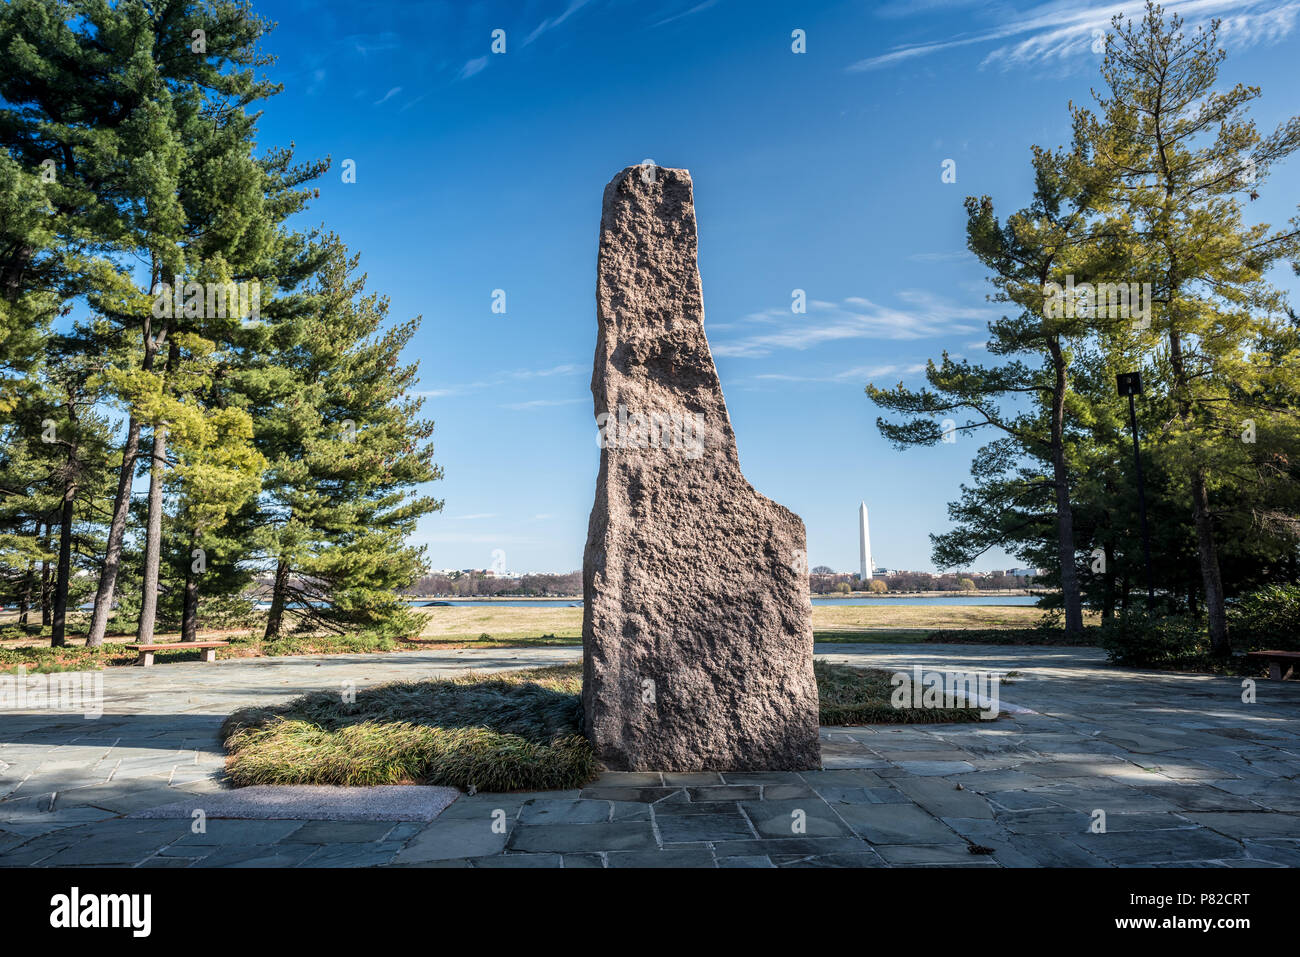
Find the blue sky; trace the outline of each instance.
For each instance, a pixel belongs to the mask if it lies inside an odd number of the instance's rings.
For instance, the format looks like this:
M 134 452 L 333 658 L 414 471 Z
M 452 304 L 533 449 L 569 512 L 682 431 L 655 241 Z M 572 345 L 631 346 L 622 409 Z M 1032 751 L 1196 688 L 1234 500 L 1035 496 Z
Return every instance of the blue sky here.
M 279 26 L 264 43 L 286 92 L 270 101 L 260 125 L 262 147 L 295 143 L 300 158 L 331 156 L 334 164 L 303 224 L 323 222 L 360 253 L 372 288 L 391 297 L 393 317 L 424 316 L 414 347 L 444 480 L 433 487 L 446 509 L 422 522 L 417 535 L 434 567 L 491 567 L 496 549 L 512 571 L 567 571 L 580 567 L 599 458 L 589 385 L 595 337 L 595 260 L 602 189 L 618 169 L 647 160 L 691 170 L 695 185 L 707 330 L 735 428 L 745 475 L 757 489 L 801 515 L 808 527 L 810 565 L 857 569 L 857 503 L 868 502 L 876 563 L 893 568 L 932 569 L 928 533 L 947 529 L 946 503 L 956 496 L 978 439 L 899 453 L 879 438 L 864 384 L 917 383 L 925 361 L 943 351 L 978 359 L 991 307 L 983 270 L 964 249 L 963 197 L 989 193 L 1001 214 L 1024 205 L 1030 193 L 1029 146 L 1058 146 L 1069 137 L 1067 102 L 1086 102 L 1099 79 L 1092 32 L 1135 4 L 993 3 L 929 0 L 852 3 L 545 1 L 511 3 L 259 1 L 254 6 Z M 1298 1 L 1169 3 L 1190 18 L 1224 16 L 1229 55 L 1221 80 L 1262 86 L 1253 116 L 1268 131 L 1297 108 Z M 1273 172 L 1248 214 L 1278 224 L 1293 216 L 1300 191 L 1300 160 Z M 993 552 L 976 569 L 1023 564 Z M 795 288 L 808 294 L 807 314 L 790 311 Z M 342 160 L 356 162 L 356 183 L 342 183 Z M 956 184 L 940 181 L 945 159 L 956 162 Z M 506 314 L 491 312 L 495 289 L 506 291 Z M 806 53 L 791 52 L 794 29 L 806 33 Z M 505 31 L 506 53 L 489 51 L 497 29 Z M 1276 282 L 1295 291 L 1294 277 L 1279 271 Z

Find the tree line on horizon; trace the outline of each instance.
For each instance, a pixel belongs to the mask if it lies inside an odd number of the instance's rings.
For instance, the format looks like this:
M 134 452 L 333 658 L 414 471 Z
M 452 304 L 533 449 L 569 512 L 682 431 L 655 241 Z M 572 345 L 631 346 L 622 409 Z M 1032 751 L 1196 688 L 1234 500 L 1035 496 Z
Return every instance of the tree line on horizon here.
M 816 566 L 809 574 L 810 592 L 815 595 L 860 592 L 895 593 L 922 592 L 946 592 L 976 590 L 1021 590 L 1036 585 L 1036 576 L 1010 575 L 1003 572 L 983 572 L 961 571 L 933 575 L 924 572 L 892 571 L 877 574 L 865 583 L 856 573 L 839 573 L 826 566 Z
M 842 594 L 854 592 L 896 593 L 917 592 L 956 592 L 976 589 L 999 590 L 1023 589 L 1035 583 L 1033 576 L 1018 576 L 997 572 L 987 573 L 967 572 L 932 575 L 926 573 L 897 571 L 877 576 L 865 584 L 855 574 L 835 572 L 827 566 L 817 566 L 809 571 L 809 591 L 813 595 Z M 582 571 L 577 570 L 567 573 L 534 573 L 512 577 L 487 575 L 481 572 L 436 573 L 423 576 L 401 592 L 409 597 L 581 597 L 583 593 Z
M 366 290 L 357 255 L 323 227 L 300 229 L 289 223 L 307 210 L 330 160 L 296 161 L 290 148 L 256 149 L 260 104 L 282 89 L 256 73 L 271 61 L 257 47 L 272 25 L 233 0 L 12 0 L 0 5 L 0 604 L 19 608 L 20 625 L 65 644 L 72 610 L 93 599 L 85 640 L 92 647 L 131 622 L 138 642 L 151 642 L 158 627 L 179 628 L 184 638 L 248 612 L 247 592 L 258 569 L 272 575 L 265 638 L 296 628 L 405 634 L 418 625 L 396 593 L 424 573 L 423 550 L 405 544 L 418 519 L 442 506 L 416 487 L 442 477 L 429 442 L 433 427 L 409 393 L 418 369 L 401 359 L 421 320 L 390 323 L 386 298 Z
M 1289 264 L 1300 273 L 1300 218 L 1279 228 L 1246 222 L 1246 207 L 1261 194 L 1270 168 L 1300 148 L 1300 117 L 1261 134 L 1247 113 L 1259 87 L 1219 85 L 1218 21 L 1194 32 L 1150 1 L 1139 23 L 1115 18 L 1106 42 L 1096 112 L 1070 103 L 1071 143 L 1054 149 L 1032 147 L 1033 195 L 1029 205 L 999 219 L 989 196 L 966 198 L 968 248 L 990 272 L 991 300 L 1007 305 L 1007 314 L 990 325 L 985 364 L 943 356 L 929 362 L 921 389 L 866 387 L 870 399 L 891 415 L 877 418 L 878 429 L 897 447 L 928 446 L 985 430 L 994 435 L 974 456 L 971 481 L 948 508 L 956 527 L 931 537 L 937 566 L 963 567 L 992 547 L 1046 570 L 1058 590 L 1065 631 L 1082 635 L 1084 606 L 1100 610 L 1104 621 L 1132 620 L 1149 629 L 1171 615 L 1195 621 L 1214 656 L 1229 654 L 1229 600 L 1265 593 L 1300 610 L 1300 323 L 1267 272 Z M 1149 608 L 1128 401 L 1117 394 L 1117 375 L 1139 372 L 1145 391 L 1135 398 L 1156 604 Z
M 564 597 L 583 596 L 582 571 L 576 570 L 568 573 L 532 573 L 512 577 L 487 575 L 480 572 L 445 574 L 438 573 L 422 576 L 403 592 L 407 595 L 421 597 L 490 597 L 497 596 Z

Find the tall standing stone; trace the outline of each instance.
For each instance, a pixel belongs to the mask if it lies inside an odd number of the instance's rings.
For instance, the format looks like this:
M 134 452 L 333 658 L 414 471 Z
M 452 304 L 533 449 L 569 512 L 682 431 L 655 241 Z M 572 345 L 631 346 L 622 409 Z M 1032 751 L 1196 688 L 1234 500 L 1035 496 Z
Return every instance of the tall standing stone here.
M 620 770 L 800 770 L 820 767 L 818 716 L 804 526 L 795 514 L 755 492 L 741 473 L 734 434 L 704 330 L 692 185 L 688 171 L 647 166 L 626 168 L 604 191 L 597 279 L 598 334 L 592 383 L 602 452 L 584 559 L 584 707 L 586 732 L 606 766 Z

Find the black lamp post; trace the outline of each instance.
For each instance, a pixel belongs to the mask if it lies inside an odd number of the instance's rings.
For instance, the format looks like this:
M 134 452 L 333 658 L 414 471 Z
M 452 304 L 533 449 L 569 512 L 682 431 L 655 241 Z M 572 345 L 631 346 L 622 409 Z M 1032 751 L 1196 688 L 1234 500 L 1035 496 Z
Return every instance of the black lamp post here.
M 1148 599 L 1148 612 L 1154 607 L 1154 592 L 1152 580 L 1150 540 L 1147 520 L 1142 467 L 1140 458 L 1138 426 L 1137 428 L 1134 396 L 1143 393 L 1140 372 L 1130 372 L 1117 374 L 1117 387 L 1119 396 L 1128 398 L 1134 452 L 1136 479 L 1138 493 Z

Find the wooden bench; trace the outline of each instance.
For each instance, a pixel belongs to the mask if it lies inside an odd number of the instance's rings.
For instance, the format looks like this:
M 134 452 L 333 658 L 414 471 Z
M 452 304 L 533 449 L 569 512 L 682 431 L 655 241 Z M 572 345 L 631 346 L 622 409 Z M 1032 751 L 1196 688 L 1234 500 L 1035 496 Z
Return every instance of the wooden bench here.
M 126 648 L 138 651 L 138 658 L 136 664 L 147 667 L 154 665 L 154 653 L 158 651 L 175 650 L 202 650 L 204 662 L 216 662 L 216 648 L 228 645 L 228 641 L 218 640 L 211 641 L 167 643 L 168 644 L 128 644 Z
M 1247 653 L 1247 658 L 1267 661 L 1270 680 L 1284 680 L 1292 676 L 1295 664 L 1300 661 L 1300 652 L 1273 650 L 1266 650 Z

